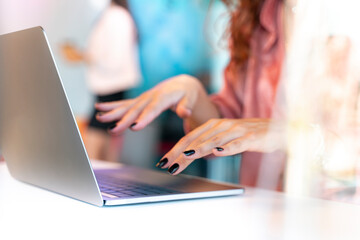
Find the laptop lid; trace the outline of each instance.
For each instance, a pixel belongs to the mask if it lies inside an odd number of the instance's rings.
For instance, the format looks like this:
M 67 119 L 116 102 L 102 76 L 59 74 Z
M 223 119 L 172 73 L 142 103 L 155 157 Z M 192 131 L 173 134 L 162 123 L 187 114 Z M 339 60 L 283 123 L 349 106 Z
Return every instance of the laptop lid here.
M 0 146 L 10 172 L 13 177 L 19 180 L 83 201 L 99 206 L 103 206 L 103 201 L 78 129 L 73 115 L 44 31 L 41 27 L 36 27 L 0 36 Z

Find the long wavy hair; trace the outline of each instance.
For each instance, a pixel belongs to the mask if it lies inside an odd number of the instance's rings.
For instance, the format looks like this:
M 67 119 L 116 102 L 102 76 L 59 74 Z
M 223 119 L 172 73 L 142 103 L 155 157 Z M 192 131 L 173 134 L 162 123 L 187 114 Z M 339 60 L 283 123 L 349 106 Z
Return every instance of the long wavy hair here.
M 260 19 L 260 12 L 263 4 L 265 0 L 222 0 L 227 6 L 229 10 L 230 14 L 230 23 L 225 36 L 230 38 L 229 45 L 230 50 L 231 54 L 231 59 L 229 67 L 239 69 L 249 58 L 251 54 L 250 47 L 250 40 L 256 27 L 259 25 Z

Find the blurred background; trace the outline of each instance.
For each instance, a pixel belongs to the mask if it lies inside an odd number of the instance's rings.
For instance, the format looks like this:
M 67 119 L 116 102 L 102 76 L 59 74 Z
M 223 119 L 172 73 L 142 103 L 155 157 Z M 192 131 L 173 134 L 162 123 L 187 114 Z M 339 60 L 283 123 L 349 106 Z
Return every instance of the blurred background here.
M 188 74 L 198 77 L 204 84 L 209 92 L 217 92 L 221 86 L 223 70 L 228 61 L 227 42 L 224 37 L 228 16 L 225 7 L 221 1 L 199 0 L 188 1 L 168 0 L 154 0 L 150 1 L 136 0 L 129 0 L 125 6 L 131 15 L 135 23 L 137 37 L 139 61 L 141 76 L 140 84 L 126 92 L 127 97 L 134 97 L 170 77 L 180 74 Z M 92 31 L 109 5 L 111 0 L 79 0 L 75 1 L 65 0 L 58 1 L 54 0 L 14 0 L 10 1 L 0 0 L 0 34 L 37 26 L 42 26 L 46 31 L 67 95 L 81 131 L 84 138 L 86 138 L 86 130 L 95 100 L 95 96 L 87 83 L 87 65 L 79 63 L 75 64 L 67 61 L 62 52 L 63 44 L 70 44 L 81 50 L 87 49 Z M 184 135 L 182 121 L 172 112 L 168 111 L 144 130 L 139 132 L 126 131 L 124 138 L 124 142 L 119 144 L 120 152 L 117 161 L 136 165 L 148 168 L 153 168 L 163 155 Z M 185 173 L 231 182 L 238 182 L 238 172 L 240 156 L 217 159 L 196 161 L 187 169 Z

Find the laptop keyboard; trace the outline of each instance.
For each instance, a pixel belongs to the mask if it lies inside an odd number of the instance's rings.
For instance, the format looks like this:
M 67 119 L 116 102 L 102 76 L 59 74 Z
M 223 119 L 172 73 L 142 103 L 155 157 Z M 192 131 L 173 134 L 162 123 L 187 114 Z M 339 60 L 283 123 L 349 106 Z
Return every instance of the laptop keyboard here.
M 105 196 L 112 198 L 126 198 L 141 197 L 161 195 L 165 195 L 178 193 L 180 192 L 169 189 L 161 187 L 136 182 L 125 180 L 121 178 L 116 176 L 108 175 L 108 173 L 104 173 L 104 174 L 100 172 L 96 172 L 96 177 L 101 193 Z

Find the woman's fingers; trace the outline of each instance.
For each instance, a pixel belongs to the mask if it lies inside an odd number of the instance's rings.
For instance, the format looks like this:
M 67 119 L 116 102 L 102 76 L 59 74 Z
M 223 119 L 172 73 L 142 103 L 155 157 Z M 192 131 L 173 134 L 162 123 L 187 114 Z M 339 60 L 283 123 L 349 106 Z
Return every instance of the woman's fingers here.
M 117 108 L 108 112 L 99 112 L 96 116 L 97 120 L 100 122 L 112 122 L 120 120 L 128 110 L 129 110 L 130 106 L 125 107 Z
M 221 146 L 232 140 L 236 138 L 236 134 L 229 134 L 229 132 L 221 132 L 215 135 L 213 134 L 209 134 L 208 139 L 197 143 L 190 144 L 187 148 L 188 150 L 184 151 L 184 153 L 177 158 L 169 167 L 169 173 L 174 175 L 178 174 L 189 166 L 194 160 L 210 155 L 217 146 Z M 174 172 L 173 168 L 174 165 L 179 167 Z M 203 135 L 203 140 L 205 137 Z M 209 131 L 206 133 L 210 133 Z
M 179 100 L 173 98 L 177 96 L 175 95 L 168 97 L 164 96 L 155 89 L 155 90 L 147 92 L 135 99 L 125 101 L 121 101 L 108 103 L 100 103 L 96 104 L 96 108 L 102 112 L 97 115 L 97 119 L 101 122 L 109 122 L 118 121 L 115 126 L 110 129 L 110 133 L 114 134 L 118 134 L 125 130 L 126 128 L 130 127 L 134 130 L 140 130 L 145 127 L 159 115 L 168 108 Z
M 134 99 L 107 103 L 98 103 L 94 106 L 101 112 L 96 118 L 101 122 L 107 122 L 118 121 L 115 126 L 111 129 L 111 133 L 116 134 L 120 133 L 130 126 L 133 131 L 141 130 L 151 122 L 164 111 L 171 108 L 182 118 L 191 117 L 192 109 L 197 101 L 199 93 L 206 94 L 206 92 L 199 81 L 195 78 L 185 75 L 179 75 L 163 82 Z
M 196 94 L 192 94 L 191 92 L 186 95 L 184 91 L 174 90 L 169 93 L 157 93 L 151 102 L 151 103 L 146 106 L 140 115 L 136 122 L 138 123 L 134 129 L 135 130 L 140 130 L 142 129 L 151 122 L 163 112 L 171 108 L 175 108 L 177 115 L 183 118 L 189 117 L 191 114 L 191 110 L 196 101 Z
M 113 110 L 122 106 L 126 106 L 131 104 L 131 102 L 134 102 L 134 99 L 129 99 L 131 100 L 124 100 L 109 102 L 95 103 L 95 108 L 100 111 L 103 112 L 107 112 Z
M 235 138 L 236 134 L 226 134 L 225 132 L 230 129 L 232 124 L 228 122 L 232 120 L 214 119 L 207 122 L 194 130 L 180 140 L 164 157 L 157 165 L 158 167 L 163 168 L 169 168 L 169 172 L 173 174 L 177 174 L 179 173 L 195 160 L 206 156 L 212 153 L 212 149 L 218 145 L 222 145 L 231 139 Z
M 246 151 L 269 152 L 282 148 L 281 141 L 283 129 L 278 127 L 271 131 L 269 131 L 270 122 L 266 119 L 218 119 L 207 122 L 184 137 L 172 148 L 158 164 L 157 166 L 163 168 L 168 168 L 169 173 L 174 175 L 178 174 L 191 164 L 195 160 L 206 156 L 212 153 L 217 156 L 227 156 L 237 154 Z
M 112 134 L 119 134 L 126 130 L 127 128 L 132 127 L 130 128 L 135 127 L 137 123 L 136 120 L 144 108 L 148 105 L 150 100 L 149 98 L 144 98 L 146 99 L 141 99 L 128 110 L 123 116 L 109 131 Z
M 198 156 L 195 155 L 194 157 L 197 158 L 203 157 L 208 155 L 212 153 L 214 149 L 218 149 L 221 145 L 222 146 L 235 139 L 241 137 L 242 134 L 237 132 L 231 132 L 230 130 L 226 130 L 228 131 L 220 132 L 213 136 L 209 135 L 209 138 L 200 143 L 193 147 L 195 150 Z
M 166 168 L 172 165 L 178 157 L 183 155 L 185 156 L 189 156 L 193 155 L 192 151 L 186 152 L 185 153 L 186 148 L 202 134 L 215 125 L 215 121 L 209 120 L 208 122 L 195 129 L 178 141 L 178 142 L 163 158 L 159 163 L 157 166 L 161 168 Z M 165 163 L 161 161 L 166 160 L 166 163 Z
M 159 94 L 155 97 L 152 100 L 142 111 L 138 118 L 136 119 L 137 125 L 132 129 L 136 130 L 140 130 L 144 128 L 145 127 L 163 112 L 169 109 L 180 100 L 183 94 L 181 92 L 179 93 L 175 93 L 168 96 L 165 94 Z
M 169 172 L 172 174 L 178 174 L 183 170 L 195 160 L 209 155 L 213 152 L 213 149 L 223 145 L 243 135 L 243 131 L 233 131 L 232 124 L 231 120 L 218 120 L 212 122 L 212 124 L 208 126 L 207 130 L 203 132 L 189 144 L 185 147 L 185 151 L 176 158 L 173 162 L 169 162 Z M 177 170 L 173 171 L 172 167 L 175 163 L 179 166 Z
M 248 138 L 250 137 L 245 135 L 245 136 L 237 138 L 229 142 L 217 146 L 212 149 L 212 153 L 216 156 L 228 156 L 237 154 L 243 152 L 247 150 L 251 150 L 254 146 L 250 146 L 252 145 L 254 141 Z
M 260 121 L 255 124 L 252 122 L 252 126 L 245 132 L 243 136 L 234 139 L 225 144 L 220 145 L 213 150 L 214 155 L 219 156 L 225 156 L 237 154 L 245 151 L 264 152 L 272 152 L 276 150 L 281 149 L 286 145 L 284 137 L 284 124 L 280 123 L 272 123 L 268 121 Z

